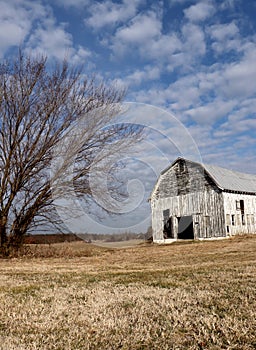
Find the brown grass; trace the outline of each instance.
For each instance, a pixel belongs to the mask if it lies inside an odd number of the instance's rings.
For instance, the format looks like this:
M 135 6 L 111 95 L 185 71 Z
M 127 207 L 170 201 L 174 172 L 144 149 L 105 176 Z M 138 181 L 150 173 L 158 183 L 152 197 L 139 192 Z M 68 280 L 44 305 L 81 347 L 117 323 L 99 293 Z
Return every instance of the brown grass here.
M 26 257 L 0 261 L 0 349 L 5 350 L 17 349 L 21 350 L 40 349 L 82 349 L 185 349 L 255 349 L 256 309 L 256 236 L 238 237 L 229 240 L 169 245 L 171 246 L 142 245 L 127 249 L 106 249 L 79 242 L 62 244 L 44 249 L 55 249 L 55 254 L 31 254 Z M 66 256 L 65 249 L 69 252 Z

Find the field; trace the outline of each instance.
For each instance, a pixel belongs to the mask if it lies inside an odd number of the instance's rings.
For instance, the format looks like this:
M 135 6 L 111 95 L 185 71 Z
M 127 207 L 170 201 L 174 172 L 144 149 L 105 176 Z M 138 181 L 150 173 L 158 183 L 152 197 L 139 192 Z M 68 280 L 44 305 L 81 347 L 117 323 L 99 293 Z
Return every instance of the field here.
M 26 256 L 8 260 L 0 259 L 0 349 L 7 350 L 56 349 L 60 350 L 113 349 L 124 349 L 128 350 L 149 349 L 169 350 L 174 349 L 228 349 L 247 350 L 256 348 L 256 235 L 219 241 L 179 243 L 167 246 L 158 246 L 151 244 L 143 244 L 125 249 L 100 247 L 80 242 L 28 247 Z

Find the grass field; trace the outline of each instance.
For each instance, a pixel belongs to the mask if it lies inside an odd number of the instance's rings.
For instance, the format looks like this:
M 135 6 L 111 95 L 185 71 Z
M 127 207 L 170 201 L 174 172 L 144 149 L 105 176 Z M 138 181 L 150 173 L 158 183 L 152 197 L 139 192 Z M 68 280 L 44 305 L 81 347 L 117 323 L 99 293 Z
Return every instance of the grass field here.
M 4 350 L 59 349 L 85 350 L 90 349 L 150 349 L 168 350 L 173 349 L 256 349 L 256 236 L 240 237 L 228 240 L 204 242 L 177 243 L 167 246 L 158 246 L 151 244 L 144 244 L 125 249 L 98 247 L 81 242 L 29 247 L 26 257 L 0 261 L 0 349 Z

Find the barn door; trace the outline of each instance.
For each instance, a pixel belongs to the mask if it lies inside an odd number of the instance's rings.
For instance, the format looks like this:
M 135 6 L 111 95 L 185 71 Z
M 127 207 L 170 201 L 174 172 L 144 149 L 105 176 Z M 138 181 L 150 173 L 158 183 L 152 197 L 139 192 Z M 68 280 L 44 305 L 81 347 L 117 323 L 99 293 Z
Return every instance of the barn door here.
M 192 216 L 183 216 L 178 218 L 178 239 L 194 239 L 193 220 Z

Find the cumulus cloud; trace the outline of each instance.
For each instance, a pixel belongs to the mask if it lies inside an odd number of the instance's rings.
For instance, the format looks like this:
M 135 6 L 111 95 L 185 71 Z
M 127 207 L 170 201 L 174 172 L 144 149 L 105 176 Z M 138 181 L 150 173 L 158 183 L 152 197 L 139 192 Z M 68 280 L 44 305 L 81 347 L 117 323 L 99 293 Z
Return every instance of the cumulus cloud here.
M 140 70 L 136 69 L 135 71 L 126 77 L 126 80 L 128 84 L 133 85 L 140 85 L 140 84 L 150 80 L 154 80 L 159 79 L 160 75 L 161 75 L 161 71 L 160 67 L 157 66 L 147 65 L 144 69 Z
M 128 26 L 118 29 L 116 35 L 116 39 L 126 43 L 144 44 L 146 41 L 158 36 L 161 32 L 161 21 L 157 17 L 154 12 L 150 12 L 144 16 L 144 14 L 136 16 L 131 22 Z
M 213 25 L 208 28 L 208 32 L 209 32 L 212 38 L 212 39 L 216 40 L 221 41 L 225 40 L 231 37 L 232 38 L 236 36 L 239 32 L 239 29 L 235 22 L 230 22 L 232 23 L 222 24 L 217 24 Z
M 143 59 L 152 59 L 158 62 L 158 64 L 165 64 L 169 71 L 173 71 L 177 67 L 181 67 L 185 70 L 190 69 L 190 66 L 194 64 L 194 58 L 204 56 L 206 51 L 205 34 L 201 27 L 192 23 L 185 23 L 181 28 L 181 32 L 171 32 L 163 33 L 162 21 L 156 13 L 152 11 L 148 11 L 147 13 L 140 14 L 133 18 L 129 23 L 118 28 L 114 36 L 112 37 L 110 46 L 113 52 L 113 56 L 117 59 L 129 53 L 134 57 L 138 56 Z
M 53 18 L 49 18 L 49 19 L 35 29 L 33 33 L 30 37 L 27 43 L 27 47 L 29 48 L 29 51 L 40 52 L 49 56 L 54 57 L 61 60 L 69 54 L 69 50 L 72 49 L 72 35 L 66 32 L 64 23 L 57 26 Z
M 50 58 L 54 58 L 62 60 L 66 57 L 72 60 L 73 63 L 84 63 L 92 53 L 88 49 L 79 45 L 75 48 L 72 35 L 67 31 L 67 24 L 63 23 L 58 23 L 54 15 L 52 7 L 47 4 L 43 4 L 39 1 L 21 0 L 13 0 L 8 2 L 0 0 L 1 11 L 0 14 L 0 48 L 2 56 L 12 47 L 22 46 L 29 54 L 34 53 L 42 53 Z M 79 3 L 79 1 L 71 1 L 74 5 Z
M 126 24 L 118 28 L 114 36 L 112 37 L 110 46 L 113 52 L 113 56 L 116 58 L 123 56 L 129 52 L 134 58 L 138 53 L 143 58 L 153 58 L 157 55 L 163 57 L 162 55 L 166 54 L 168 50 L 172 50 L 178 44 L 178 40 L 174 36 L 166 37 L 162 35 L 162 24 L 161 20 L 156 13 L 152 11 L 149 11 L 145 13 L 139 14 Z M 162 47 L 164 51 L 161 51 Z
M 83 62 L 93 61 L 94 67 L 101 74 L 110 77 L 120 84 L 129 86 L 129 98 L 141 102 L 153 104 L 167 108 L 180 118 L 193 134 L 205 155 L 212 159 L 219 154 L 219 147 L 231 158 L 231 152 L 228 147 L 230 137 L 234 139 L 238 148 L 245 144 L 243 134 L 255 129 L 256 53 L 256 38 L 252 31 L 245 33 L 246 23 L 237 13 L 234 17 L 237 1 L 225 0 L 220 3 L 213 1 L 169 0 L 169 7 L 164 10 L 170 11 L 171 18 L 164 19 L 163 2 L 146 4 L 145 0 L 100 1 L 82 0 L 57 0 L 53 6 L 50 1 L 11 0 L 7 2 L 0 0 L 1 9 L 0 16 L 0 48 L 3 55 L 11 47 L 23 44 L 29 52 L 45 52 L 48 56 L 60 59 L 66 56 L 75 64 Z M 72 23 L 63 23 L 57 20 L 55 4 L 64 9 L 68 7 L 72 13 L 71 18 L 80 11 L 81 26 L 93 43 L 90 49 L 77 40 L 77 33 L 71 31 Z M 173 19 L 171 12 L 177 10 L 177 19 Z M 230 17 L 222 15 L 227 13 L 227 8 L 230 12 Z M 100 64 L 104 61 L 104 68 L 102 73 Z M 98 50 L 97 54 L 90 50 Z
M 108 0 L 103 2 L 93 2 L 89 8 L 90 16 L 84 20 L 84 23 L 97 30 L 103 27 L 110 25 L 114 25 L 126 21 L 130 19 L 136 15 L 138 6 L 142 3 L 142 0 L 124 0 L 120 3 L 116 3 L 112 1 Z
M 220 99 L 221 100 L 214 100 L 214 101 L 199 107 L 190 109 L 186 111 L 186 114 L 199 124 L 212 124 L 216 122 L 218 120 L 224 117 L 231 112 L 236 105 L 236 101 L 228 100 L 230 101 L 224 101 Z
M 23 0 L 22 2 L 18 1 L 0 1 L 0 9 L 1 7 L 0 16 L 0 51 L 3 56 L 6 50 L 13 46 L 18 46 L 22 44 L 30 33 L 33 25 L 33 21 L 46 17 L 50 8 L 42 6 L 40 3 Z
M 204 55 L 206 51 L 206 47 L 205 38 L 204 32 L 200 26 L 194 24 L 188 23 L 190 24 L 185 24 L 182 28 L 182 33 L 184 40 L 184 45 L 183 49 L 187 52 L 188 56 L 199 56 Z
M 196 4 L 195 4 L 184 10 L 185 17 L 191 21 L 193 22 L 197 22 L 204 21 L 208 18 L 212 16 L 215 12 L 216 10 L 212 3 L 206 2 L 200 2 Z

